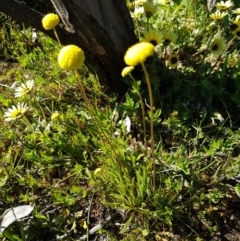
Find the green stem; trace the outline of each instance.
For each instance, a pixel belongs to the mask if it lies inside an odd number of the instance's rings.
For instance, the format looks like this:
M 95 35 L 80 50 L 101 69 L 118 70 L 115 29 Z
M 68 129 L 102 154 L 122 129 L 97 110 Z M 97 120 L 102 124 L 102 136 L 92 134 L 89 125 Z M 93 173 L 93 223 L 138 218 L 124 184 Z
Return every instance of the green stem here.
M 114 147 L 107 137 L 106 134 L 103 129 L 97 118 L 95 118 L 95 116 L 93 112 L 88 98 L 85 91 L 81 80 L 81 76 L 79 74 L 77 70 L 76 69 L 75 73 L 78 80 L 79 87 L 84 101 L 92 119 L 96 124 L 97 128 L 98 128 L 100 133 L 102 133 L 103 136 L 105 140 L 103 140 L 104 146 L 106 142 L 107 143 L 113 151 L 116 156 L 117 160 L 118 160 L 117 156 L 118 156 L 116 152 Z M 105 145 L 106 149 L 108 148 Z M 101 134 L 100 137 L 102 138 Z
M 34 131 L 34 129 L 28 119 L 24 114 L 22 117 L 22 118 L 25 123 L 29 128 L 30 129 L 33 131 Z
M 138 21 L 135 17 L 135 20 L 136 28 L 138 36 L 138 40 L 140 41 L 141 37 L 138 23 Z
M 42 114 L 45 121 L 46 123 L 46 117 L 42 108 L 38 101 L 36 101 L 37 104 L 40 109 Z
M 138 95 L 140 99 L 141 108 L 142 112 L 142 119 L 143 123 L 144 135 L 144 139 L 145 153 L 146 151 L 145 155 L 147 155 L 147 144 L 146 129 L 146 123 L 145 118 L 144 103 L 140 92 L 138 89 Z M 132 75 L 130 73 L 130 76 L 134 82 L 136 81 Z
M 153 162 L 153 190 L 155 190 L 156 184 L 156 166 L 154 154 L 154 134 L 153 117 L 153 96 L 152 91 L 151 84 L 148 72 L 147 71 L 146 67 L 144 63 L 141 63 L 143 69 L 147 84 L 148 88 L 149 95 L 150 107 L 150 132 L 151 150 Z
M 58 42 L 60 45 L 61 47 L 62 45 L 59 38 L 55 27 L 54 26 L 53 30 Z

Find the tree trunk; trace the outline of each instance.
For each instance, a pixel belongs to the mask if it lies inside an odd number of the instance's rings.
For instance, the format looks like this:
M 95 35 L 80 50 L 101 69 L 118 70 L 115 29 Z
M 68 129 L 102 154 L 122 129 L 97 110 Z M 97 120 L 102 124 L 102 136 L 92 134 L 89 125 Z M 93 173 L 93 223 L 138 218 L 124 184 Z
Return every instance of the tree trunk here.
M 126 84 L 121 79 L 121 72 L 125 65 L 123 59 L 124 54 L 129 46 L 137 42 L 137 39 L 134 33 L 134 28 L 132 20 L 130 16 L 124 0 L 106 0 L 102 1 L 98 0 L 52 0 L 52 2 L 57 1 L 64 5 L 68 14 L 68 20 L 73 27 L 73 31 L 69 32 L 63 27 L 58 26 L 56 29 L 60 40 L 63 45 L 74 44 L 82 48 L 86 56 L 86 64 L 89 68 L 94 70 L 97 74 L 101 84 L 109 90 L 117 93 L 121 96 L 126 92 L 127 88 Z M 35 10 L 25 5 L 14 0 L 0 0 L 0 11 L 8 15 L 17 20 L 21 21 L 27 26 L 31 26 L 45 33 L 52 38 L 55 39 L 53 31 L 47 31 L 43 29 L 41 22 L 43 15 Z

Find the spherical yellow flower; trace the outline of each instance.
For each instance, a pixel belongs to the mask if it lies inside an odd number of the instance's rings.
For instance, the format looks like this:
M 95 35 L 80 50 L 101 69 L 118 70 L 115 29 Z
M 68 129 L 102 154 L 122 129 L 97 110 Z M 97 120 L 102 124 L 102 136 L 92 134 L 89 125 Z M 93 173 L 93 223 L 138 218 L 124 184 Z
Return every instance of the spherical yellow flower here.
M 218 38 L 216 38 L 212 43 L 210 47 L 210 52 L 216 55 L 219 55 L 223 53 L 226 48 L 226 42 L 224 38 L 220 37 Z
M 143 41 L 146 42 L 148 42 L 154 45 L 155 46 L 160 44 L 160 42 L 161 44 L 163 40 L 163 36 L 159 31 L 150 29 L 149 31 L 145 31 L 144 33 L 144 37 L 145 37 Z
M 59 118 L 60 115 L 59 112 L 54 112 L 51 117 L 52 122 L 53 121 Z
M 42 24 L 44 29 L 49 30 L 53 29 L 56 25 L 58 25 L 60 20 L 58 15 L 51 13 L 49 14 L 48 14 L 45 16 L 44 17 L 42 20 Z
M 145 42 L 140 42 L 130 47 L 127 51 L 124 57 L 125 62 L 126 64 L 131 66 L 135 66 L 146 61 L 147 57 L 152 56 L 154 53 L 154 47 L 151 43 Z
M 122 71 L 121 75 L 123 76 L 121 77 L 124 77 L 128 75 L 133 71 L 134 67 L 132 66 L 127 66 L 129 67 L 125 67 Z
M 82 50 L 82 49 L 77 46 L 73 45 L 69 45 L 64 47 L 60 50 L 58 57 L 58 62 L 61 68 L 68 70 L 75 70 L 81 67 L 83 64 L 85 60 L 85 56 L 83 51 Z

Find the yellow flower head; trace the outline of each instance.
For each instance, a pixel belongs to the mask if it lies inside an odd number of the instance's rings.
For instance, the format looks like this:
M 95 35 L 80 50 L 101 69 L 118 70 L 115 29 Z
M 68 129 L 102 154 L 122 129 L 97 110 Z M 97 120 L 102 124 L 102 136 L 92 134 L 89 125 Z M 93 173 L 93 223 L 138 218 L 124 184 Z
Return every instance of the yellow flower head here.
M 156 11 L 156 6 L 155 6 L 152 4 L 148 2 L 144 2 L 146 3 L 143 3 L 143 7 L 147 18 L 150 18 Z
M 238 8 L 232 11 L 234 14 L 240 15 L 240 8 Z
M 59 118 L 60 115 L 59 112 L 54 112 L 51 117 L 52 122 L 53 121 Z
M 155 46 L 160 44 L 160 42 L 161 44 L 163 40 L 163 36 L 159 31 L 155 30 L 148 30 L 150 31 L 145 31 L 144 36 L 145 37 L 143 41 L 146 42 L 148 42 L 154 45 Z
M 220 3 L 216 3 L 216 5 L 215 5 L 217 9 L 221 10 L 225 10 L 233 6 L 234 5 L 232 1 L 230 0 L 229 0 L 225 2 L 224 1 L 218 2 Z
M 53 29 L 56 25 L 58 25 L 60 20 L 58 15 L 51 13 L 43 17 L 42 22 L 43 27 L 44 29 L 49 30 Z
M 212 43 L 210 47 L 210 52 L 216 55 L 219 55 L 223 53 L 226 48 L 226 42 L 224 38 L 220 37 L 218 38 L 216 38 Z
M 211 14 L 210 17 L 211 18 L 214 20 L 220 20 L 224 18 L 227 14 L 226 12 L 220 12 L 218 9 L 216 12 Z
M 146 61 L 147 57 L 152 56 L 154 53 L 154 47 L 151 43 L 145 42 L 140 42 L 130 47 L 127 51 L 124 57 L 124 60 L 126 64 L 131 66 L 135 66 Z
M 171 54 L 168 59 L 168 66 L 173 69 L 175 69 L 177 67 L 179 59 L 179 56 L 175 54 Z
M 165 46 L 169 45 L 170 43 L 176 41 L 176 35 L 172 32 L 168 31 L 164 31 L 163 34 L 163 42 Z
M 129 67 L 125 67 L 122 71 L 121 75 L 123 76 L 121 77 L 124 77 L 128 75 L 133 71 L 134 67 L 132 66 L 127 66 Z
M 130 11 L 134 11 L 135 7 L 134 3 L 133 2 L 129 2 L 128 4 L 127 2 L 127 7 L 129 10 Z
M 88 227 L 88 225 L 85 219 L 83 222 L 82 228 L 83 227 L 85 229 L 89 228 Z
M 235 54 L 229 54 L 228 56 L 228 60 L 227 64 L 229 65 L 226 65 L 230 68 L 236 67 L 239 61 L 239 59 L 238 54 L 234 53 Z
M 234 30 L 233 33 L 237 39 L 240 39 L 240 28 L 239 26 L 236 30 L 235 28 L 235 32 Z
M 8 109 L 5 113 L 4 115 L 5 119 L 5 121 L 9 121 L 17 119 L 23 116 L 23 115 L 26 111 L 28 109 L 27 105 L 23 103 L 19 103 L 17 106 L 13 106 L 13 107 Z
M 238 28 L 240 28 L 240 16 L 237 16 L 233 22 L 232 20 L 232 24 L 230 26 L 231 30 L 233 30 L 233 31 L 237 29 Z
M 213 21 L 208 25 L 207 29 L 212 35 L 216 30 L 217 32 L 218 26 L 218 24 L 214 21 Z
M 83 51 L 82 50 L 82 49 L 77 46 L 73 45 L 67 45 L 60 50 L 58 57 L 58 62 L 61 68 L 68 70 L 75 70 L 81 67 L 83 64 L 85 60 L 85 56 Z

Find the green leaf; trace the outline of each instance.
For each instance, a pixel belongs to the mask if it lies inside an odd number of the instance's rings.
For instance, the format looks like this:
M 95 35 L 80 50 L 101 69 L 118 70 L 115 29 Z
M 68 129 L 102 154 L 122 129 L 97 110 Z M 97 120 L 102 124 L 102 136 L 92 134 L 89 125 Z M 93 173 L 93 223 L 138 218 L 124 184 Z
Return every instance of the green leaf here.
M 8 175 L 4 167 L 0 167 L 0 187 L 4 186 L 8 178 Z
M 37 219 L 48 220 L 48 219 L 45 215 L 37 214 L 35 215 L 34 215 Z
M 124 233 L 129 226 L 132 220 L 132 215 L 124 225 L 122 229 L 121 229 L 119 233 L 122 234 Z

